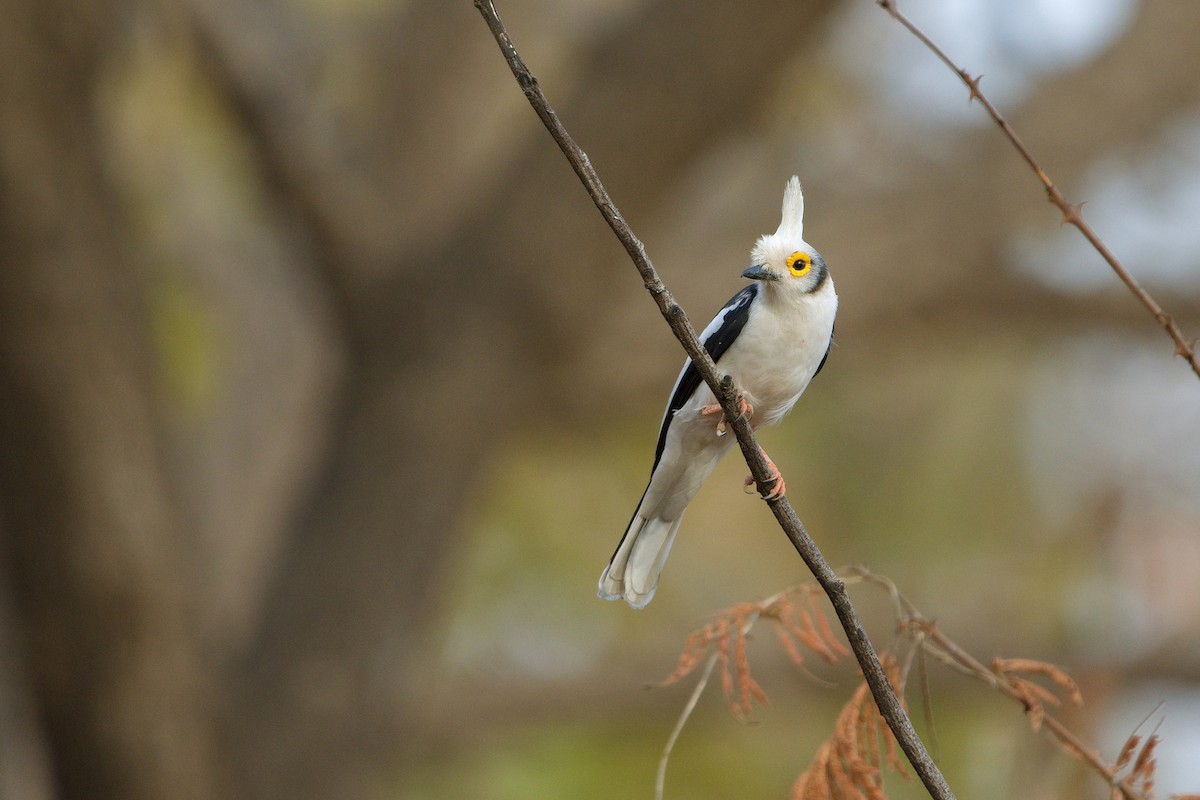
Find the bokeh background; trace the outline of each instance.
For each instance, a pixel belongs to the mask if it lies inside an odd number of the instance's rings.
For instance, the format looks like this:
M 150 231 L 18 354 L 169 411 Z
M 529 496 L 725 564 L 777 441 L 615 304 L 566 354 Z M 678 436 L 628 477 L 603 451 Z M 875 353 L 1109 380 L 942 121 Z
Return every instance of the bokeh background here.
M 660 414 L 683 355 L 621 250 L 523 98 L 479 16 L 466 0 L 1 0 L 0 76 L 0 797 L 27 800 L 62 798 L 650 798 L 658 757 L 691 686 L 645 689 L 671 672 L 686 635 L 721 607 L 766 596 L 807 576 L 763 504 L 740 491 L 744 465 L 729 457 L 693 504 L 654 603 L 641 613 L 594 599 L 594 586 L 645 483 Z M 736 3 L 503 0 L 499 8 L 532 69 L 698 327 L 737 289 L 755 236 L 775 229 L 784 179 L 800 174 L 808 202 L 806 234 L 830 264 L 842 302 L 828 366 L 784 425 L 763 435 L 802 516 L 833 565 L 859 563 L 891 578 L 942 629 L 981 659 L 1016 655 L 1058 663 L 1081 682 L 1087 704 L 1063 715 L 1110 760 L 1140 721 L 1159 728 L 1159 792 L 1200 790 L 1200 388 L 1153 321 L 1046 201 L 1040 187 L 955 78 L 869 0 L 758 0 Z M 902 7 L 983 83 L 1070 198 L 1192 337 L 1200 328 L 1200 3 L 1165 0 L 907 0 Z M 768 635 L 751 644 L 754 672 L 773 702 L 739 724 L 711 686 L 679 741 L 666 782 L 669 798 L 785 797 L 856 683 L 849 665 L 794 670 Z M 961 798 L 1107 798 L 1104 785 L 1030 729 L 1018 707 L 931 662 L 927 680 L 932 729 L 915 690 L 909 701 Z M 866 588 L 854 594 L 880 647 L 895 641 L 887 598 Z M 895 797 L 921 796 L 910 784 L 890 780 Z

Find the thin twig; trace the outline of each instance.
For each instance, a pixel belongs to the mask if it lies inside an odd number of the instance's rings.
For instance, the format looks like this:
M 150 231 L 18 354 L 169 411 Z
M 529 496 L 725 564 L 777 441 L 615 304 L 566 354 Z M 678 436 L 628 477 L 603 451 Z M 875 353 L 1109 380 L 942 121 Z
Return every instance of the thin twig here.
M 566 157 L 603 217 L 625 248 L 668 324 L 722 407 L 762 495 L 767 495 L 774 483 L 767 460 L 737 402 L 737 392 L 728 376 L 721 378 L 684 312 L 667 290 L 647 256 L 643 243 L 636 237 L 608 195 L 587 156 L 569 134 L 516 49 L 491 0 L 474 0 L 474 5 L 485 20 L 523 93 Z M 844 629 L 880 711 L 919 777 L 935 800 L 949 800 L 955 796 L 916 733 L 896 695 L 849 599 L 843 582 L 830 567 L 785 497 L 766 501 L 792 543 L 829 597 Z
M 935 42 L 898 9 L 895 0 L 876 0 L 877 4 L 905 28 L 951 70 L 955 73 L 968 89 L 970 100 L 979 102 L 1046 189 L 1048 200 L 1062 212 L 1062 222 L 1073 225 L 1101 256 L 1135 297 L 1141 302 L 1172 340 L 1175 346 L 1174 354 L 1184 359 L 1199 378 L 1200 365 L 1195 348 L 1196 340 L 1187 340 L 1174 320 L 1140 284 L 1113 253 L 1085 220 L 1082 211 L 1083 203 L 1071 204 L 1065 197 L 1010 125 L 980 88 L 981 75 L 974 76 L 954 62 Z
M 656 800 L 663 800 L 667 765 L 672 751 L 680 734 L 704 691 L 718 660 L 718 653 L 715 649 L 710 655 L 702 674 L 667 741 L 659 761 L 656 779 Z

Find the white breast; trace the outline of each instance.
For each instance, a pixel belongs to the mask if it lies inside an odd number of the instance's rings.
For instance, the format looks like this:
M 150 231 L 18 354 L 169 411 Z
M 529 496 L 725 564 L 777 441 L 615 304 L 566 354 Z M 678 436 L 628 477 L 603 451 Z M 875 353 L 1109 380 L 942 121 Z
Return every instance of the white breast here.
M 744 329 L 721 360 L 717 370 L 729 373 L 754 407 L 753 424 L 757 427 L 776 423 L 790 410 L 810 382 L 826 353 L 831 339 L 837 305 L 832 279 L 828 279 L 816 294 L 793 295 L 765 288 Z

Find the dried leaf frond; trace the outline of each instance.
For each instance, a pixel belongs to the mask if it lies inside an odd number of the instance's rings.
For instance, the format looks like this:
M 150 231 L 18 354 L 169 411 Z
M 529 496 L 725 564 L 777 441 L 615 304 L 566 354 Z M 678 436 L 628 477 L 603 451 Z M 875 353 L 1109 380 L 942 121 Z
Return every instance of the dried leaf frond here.
M 1007 680 L 1015 695 L 1024 705 L 1034 731 L 1039 731 L 1046 716 L 1046 705 L 1059 706 L 1063 703 L 1060 696 L 1044 686 L 1021 676 L 1026 675 L 1041 676 L 1051 681 L 1059 691 L 1077 705 L 1082 705 L 1082 695 L 1076 683 L 1061 669 L 1048 663 L 1030 659 L 1011 659 L 995 658 L 992 664 L 992 671 L 998 676 Z
M 1156 761 L 1154 753 L 1160 741 L 1160 737 L 1154 733 L 1144 738 L 1139 736 L 1136 729 L 1125 742 L 1116 760 L 1111 767 L 1114 785 L 1113 790 L 1119 798 L 1124 788 L 1147 798 L 1152 798 L 1155 779 Z
M 710 623 L 689 635 L 675 669 L 661 684 L 668 685 L 678 681 L 692 672 L 704 659 L 711 649 L 715 648 L 724 693 L 735 716 L 742 720 L 748 716 L 754 699 L 763 704 L 767 702 L 766 695 L 751 675 L 746 650 L 746 643 L 749 632 L 760 613 L 760 603 L 741 603 L 718 613 Z
M 1151 735 L 1147 739 L 1145 744 L 1139 754 L 1130 773 L 1130 777 L 1137 779 L 1153 775 L 1155 763 L 1153 756 L 1153 752 L 1160 740 L 1157 735 Z
M 733 714 L 743 720 L 749 716 L 754 700 L 765 705 L 769 699 L 751 675 L 746 649 L 749 632 L 759 619 L 768 619 L 773 623 L 778 640 L 791 661 L 799 667 L 804 665 L 805 648 L 831 663 L 849 654 L 849 649 L 836 638 L 824 614 L 814 606 L 813 596 L 822 593 L 819 585 L 805 582 L 759 602 L 738 604 L 717 613 L 711 622 L 688 636 L 674 671 L 660 685 L 675 683 L 690 674 L 715 650 L 724 692 Z
M 1020 658 L 1008 659 L 997 658 L 993 662 L 993 670 L 999 674 L 1009 676 L 1016 674 L 1037 675 L 1047 678 L 1058 687 L 1061 692 L 1070 699 L 1072 703 L 1078 706 L 1083 704 L 1082 694 L 1074 680 L 1061 669 L 1051 664 L 1037 660 Z
M 1119 771 L 1123 769 L 1130 761 L 1140 742 L 1140 737 L 1134 732 L 1126 741 L 1117 759 L 1113 765 L 1114 770 Z
M 803 656 L 797 645 L 803 645 L 830 664 L 851 653 L 833 633 L 826 617 L 813 603 L 814 590 L 820 589 L 814 584 L 801 584 L 764 602 L 760 615 L 775 623 L 777 634 L 784 645 L 785 650 L 797 666 L 803 665 Z
M 792 800 L 827 800 L 831 798 L 846 798 L 850 800 L 887 800 L 883 789 L 882 768 L 884 763 L 903 776 L 908 777 L 898 753 L 896 741 L 877 708 L 865 679 L 843 708 L 835 723 L 833 735 L 819 748 L 810 767 L 793 784 Z M 883 659 L 883 665 L 893 686 L 900 696 L 900 672 L 894 657 L 888 656 Z

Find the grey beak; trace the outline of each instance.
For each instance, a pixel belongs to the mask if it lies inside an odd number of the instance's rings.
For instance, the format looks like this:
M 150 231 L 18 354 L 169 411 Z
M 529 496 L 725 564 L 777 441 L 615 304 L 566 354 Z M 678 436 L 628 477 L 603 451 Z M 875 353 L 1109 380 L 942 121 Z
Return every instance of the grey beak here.
M 750 267 L 742 273 L 742 277 L 754 280 L 768 280 L 773 281 L 779 279 L 766 265 L 758 264 Z

